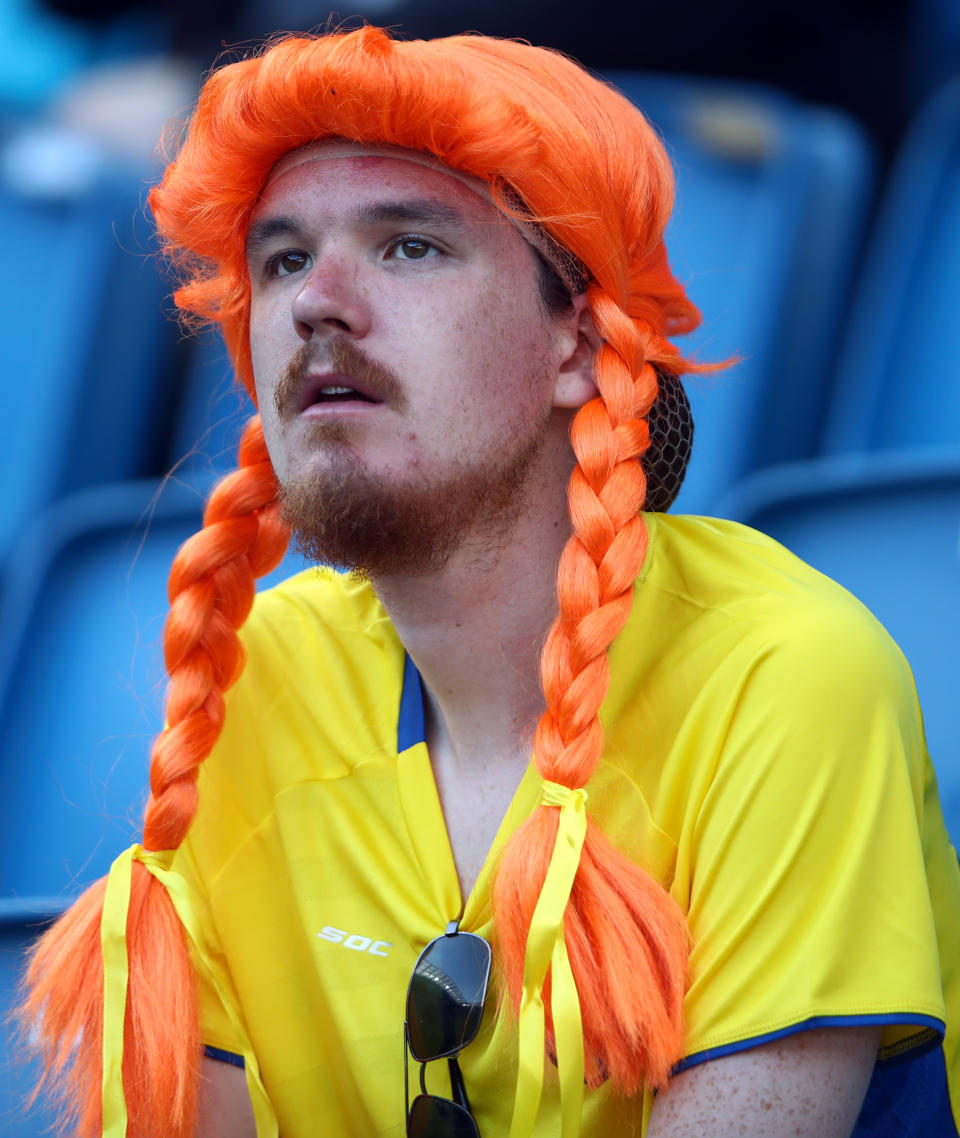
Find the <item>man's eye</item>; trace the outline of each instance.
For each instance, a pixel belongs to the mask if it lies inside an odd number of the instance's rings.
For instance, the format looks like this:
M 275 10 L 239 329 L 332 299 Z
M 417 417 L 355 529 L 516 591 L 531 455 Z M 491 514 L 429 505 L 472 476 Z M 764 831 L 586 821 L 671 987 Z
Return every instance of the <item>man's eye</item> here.
M 401 260 L 421 260 L 438 251 L 435 245 L 425 239 L 417 237 L 403 237 L 394 242 L 388 251 L 388 255 Z
M 285 276 L 300 272 L 310 267 L 311 261 L 308 255 L 301 252 L 288 250 L 279 253 L 270 259 L 268 269 L 271 275 Z

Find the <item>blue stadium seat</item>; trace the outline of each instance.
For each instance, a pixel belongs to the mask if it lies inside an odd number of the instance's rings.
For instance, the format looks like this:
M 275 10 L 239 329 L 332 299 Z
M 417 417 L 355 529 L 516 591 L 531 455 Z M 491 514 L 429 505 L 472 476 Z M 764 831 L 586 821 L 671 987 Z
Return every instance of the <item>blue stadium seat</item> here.
M 0 829 L 0 897 L 71 896 L 106 871 L 115 853 L 136 838 L 145 789 L 149 743 L 162 723 L 162 623 L 166 605 L 166 578 L 176 547 L 200 525 L 200 502 L 194 493 L 172 486 L 153 503 L 156 486 L 136 483 L 98 488 L 64 499 L 43 515 L 20 543 L 11 562 L 0 621 L 5 652 L 0 673 L 0 772 L 5 790 Z
M 832 457 L 805 463 L 790 464 L 757 473 L 734 489 L 723 503 L 728 515 L 769 534 L 859 597 L 887 628 L 911 664 L 924 713 L 928 746 L 937 770 L 946 822 L 956 841 L 960 841 L 960 720 L 956 688 L 960 673 L 960 449 L 931 449 L 869 455 Z
M 0 774 L 4 791 L 0 812 L 0 897 L 71 896 L 106 871 L 117 852 L 137 836 L 145 797 L 149 745 L 161 725 L 165 678 L 161 652 L 167 576 L 176 548 L 201 525 L 201 502 L 195 491 L 170 483 L 162 490 L 153 482 L 98 486 L 61 501 L 44 514 L 25 536 L 12 559 L 0 615 Z M 302 560 L 292 554 L 263 584 L 301 568 Z
M 57 14 L 39 0 L 0 0 L 0 114 L 37 112 L 93 64 L 126 58 L 138 53 L 164 51 L 170 36 L 159 13 L 155 17 L 144 6 L 134 6 L 114 17 L 88 23 Z
M 13 1030 L 6 1022 L 22 966 L 24 951 L 48 918 L 59 912 L 59 907 L 51 908 L 43 904 L 29 904 L 0 900 L 0 1133 L 6 1138 L 46 1138 L 52 1131 L 53 1116 L 40 1103 L 27 1111 L 26 1104 L 34 1085 L 37 1072 L 36 1065 L 19 1062 L 13 1043 Z
M 32 0 L 5 0 L 0 6 L 0 105 L 7 109 L 25 109 L 39 106 L 54 93 L 90 59 L 90 40 L 77 25 L 54 15 Z
M 5 1022 L 27 947 L 47 917 L 57 914 L 86 884 L 105 871 L 116 852 L 135 837 L 145 781 L 147 745 L 160 720 L 158 642 L 164 593 L 162 557 L 169 555 L 200 519 L 196 496 L 165 496 L 151 524 L 144 557 L 137 556 L 151 502 L 150 486 L 89 491 L 59 504 L 38 518 L 14 551 L 0 617 L 0 781 L 5 789 L 0 809 L 0 1133 L 11 1138 L 42 1138 L 54 1121 L 42 1106 L 22 1109 L 38 1072 L 15 1058 L 12 1027 Z
M 0 392 L 10 420 L 0 455 L 0 566 L 17 534 L 43 506 L 70 490 L 108 480 L 127 479 L 151 473 L 157 434 L 167 430 L 164 366 L 178 333 L 163 311 L 167 286 L 158 273 L 142 201 L 142 177 L 112 167 L 97 149 L 75 137 L 33 131 L 0 144 L 0 239 L 7 267 L 0 290 L 0 330 L 5 348 Z
M 960 73 L 960 7 L 955 0 L 912 0 L 906 7 L 912 35 L 912 61 L 911 88 L 923 98 L 951 76 Z
M 960 445 L 960 337 L 958 333 L 958 298 L 960 294 L 960 81 L 959 77 L 938 92 L 917 117 L 905 139 L 894 168 L 863 271 L 825 431 L 824 451 L 831 454 L 901 447 Z
M 717 376 L 687 379 L 696 428 L 693 459 L 675 511 L 714 513 L 719 495 L 736 480 L 766 464 L 809 457 L 818 452 L 822 430 L 822 415 L 873 186 L 872 157 L 863 133 L 850 119 L 829 110 L 805 106 L 780 93 L 739 84 L 615 73 L 607 76 L 650 117 L 662 133 L 677 170 L 677 206 L 666 236 L 673 268 L 703 313 L 704 326 L 680 347 L 707 362 L 738 356 L 741 363 Z
M 201 500 L 196 490 L 172 483 L 137 482 L 91 488 L 58 502 L 39 517 L 15 548 L 0 609 L 0 934 L 0 1133 L 11 1138 L 38 1138 L 50 1121 L 40 1108 L 25 1116 L 19 1109 L 30 1082 L 30 1071 L 11 1061 L 11 1031 L 3 1023 L 24 949 L 46 917 L 57 913 L 90 882 L 105 873 L 116 854 L 139 836 L 150 742 L 162 724 L 163 675 L 161 641 L 169 566 L 180 543 L 201 525 Z M 302 567 L 301 558 L 292 554 L 260 584 L 264 588 Z
M 243 427 L 255 409 L 245 391 L 236 383 L 223 340 L 214 329 L 206 329 L 189 342 L 190 359 L 165 464 L 177 480 L 191 486 L 202 486 L 209 483 L 212 477 L 234 469 L 237 463 L 237 450 Z

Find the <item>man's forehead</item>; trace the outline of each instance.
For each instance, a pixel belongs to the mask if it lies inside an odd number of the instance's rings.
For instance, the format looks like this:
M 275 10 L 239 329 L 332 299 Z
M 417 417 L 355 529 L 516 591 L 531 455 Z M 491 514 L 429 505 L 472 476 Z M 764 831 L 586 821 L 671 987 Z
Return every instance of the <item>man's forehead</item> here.
M 436 171 L 459 182 L 491 204 L 495 203 L 488 184 L 482 180 L 443 164 L 438 158 L 428 153 L 380 143 L 374 144 L 335 140 L 312 143 L 288 152 L 273 166 L 264 186 L 265 191 L 279 178 L 290 171 L 308 164 L 347 158 L 358 159 L 393 159 Z
M 398 148 L 373 148 L 347 144 L 328 144 L 294 151 L 274 166 L 252 215 L 247 245 L 257 245 L 305 209 L 315 218 L 328 212 L 359 226 L 389 223 L 442 226 L 447 229 L 494 221 L 517 229 L 528 242 L 531 237 L 495 204 L 485 184 L 454 171 L 428 156 Z
M 478 195 L 447 175 L 445 168 L 434 169 L 396 159 L 395 155 L 341 154 L 334 155 L 339 161 L 309 158 L 285 166 L 268 182 L 251 218 L 246 239 L 246 257 L 253 258 L 279 240 L 308 240 L 316 228 L 345 226 L 360 231 L 379 228 L 385 225 L 423 229 L 452 238 L 456 232 L 493 225 L 515 232 L 519 229 L 485 196 Z
M 421 169 L 433 173 L 437 186 L 460 186 L 472 192 L 452 195 L 468 205 L 472 202 L 481 203 L 497 216 L 509 222 L 530 246 L 553 267 L 572 292 L 580 291 L 582 273 L 570 254 L 553 242 L 541 227 L 533 221 L 524 220 L 504 204 L 504 198 L 514 198 L 517 206 L 522 204 L 507 186 L 504 194 L 495 196 L 487 182 L 472 175 L 444 164 L 434 154 L 377 142 L 372 143 L 337 140 L 326 140 L 308 144 L 290 151 L 278 160 L 267 177 L 256 216 L 271 196 L 271 189 L 277 181 L 292 172 L 309 166 L 348 159 L 356 169 L 376 172 L 377 168 L 387 166 L 397 171 L 406 166 L 411 170 Z M 418 219 L 395 217 L 398 221 Z M 417 193 L 415 197 L 422 200 L 423 195 Z M 384 159 L 394 160 L 385 164 Z

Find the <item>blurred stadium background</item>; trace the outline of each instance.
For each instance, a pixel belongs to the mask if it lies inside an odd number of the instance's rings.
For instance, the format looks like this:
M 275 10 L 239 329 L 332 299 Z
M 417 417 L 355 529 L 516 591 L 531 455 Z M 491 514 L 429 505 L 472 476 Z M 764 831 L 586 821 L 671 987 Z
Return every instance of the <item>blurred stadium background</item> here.
M 672 262 L 705 317 L 689 348 L 710 360 L 739 355 L 736 369 L 689 385 L 696 426 L 694 458 L 676 510 L 731 516 L 769 532 L 859 595 L 894 634 L 914 668 L 949 826 L 960 833 L 957 685 L 960 669 L 960 11 L 957 0 L 867 0 L 644 4 L 580 4 L 489 0 L 369 0 L 330 16 L 331 24 L 367 19 L 416 37 L 470 30 L 521 37 L 565 51 L 619 86 L 659 126 L 677 169 L 678 200 L 668 239 Z M 0 240 L 7 266 L 0 287 L 4 423 L 0 512 L 0 1017 L 8 1005 L 24 945 L 139 833 L 149 743 L 162 719 L 161 633 L 167 571 L 176 546 L 198 527 L 204 491 L 230 466 L 244 413 L 215 336 L 186 337 L 177 326 L 143 203 L 163 165 L 155 144 L 165 122 L 186 116 L 204 70 L 280 28 L 323 27 L 328 14 L 298 0 L 130 5 L 116 0 L 0 0 Z M 33 1138 L 50 1123 L 41 1110 L 23 1111 L 29 1074 L 11 1063 L 9 1042 L 0 1042 L 0 1133 Z

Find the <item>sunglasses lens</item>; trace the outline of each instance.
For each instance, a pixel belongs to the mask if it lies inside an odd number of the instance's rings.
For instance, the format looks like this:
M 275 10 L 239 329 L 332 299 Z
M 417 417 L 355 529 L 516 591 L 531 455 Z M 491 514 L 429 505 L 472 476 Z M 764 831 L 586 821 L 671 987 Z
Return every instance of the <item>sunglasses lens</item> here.
M 470 1113 L 450 1100 L 428 1095 L 419 1095 L 412 1104 L 407 1124 L 407 1138 L 480 1138 L 477 1125 Z
M 407 1018 L 411 1051 L 418 1062 L 423 1062 L 454 1053 L 472 1041 L 480 1026 L 491 961 L 490 947 L 481 937 L 467 933 L 439 937 L 427 946 L 416 965 L 411 979 L 407 1001 Z

